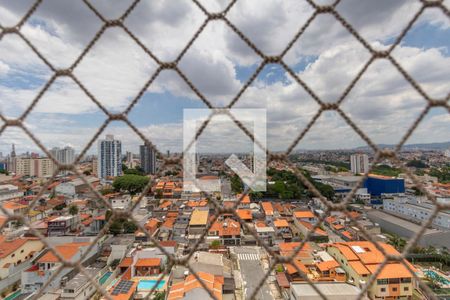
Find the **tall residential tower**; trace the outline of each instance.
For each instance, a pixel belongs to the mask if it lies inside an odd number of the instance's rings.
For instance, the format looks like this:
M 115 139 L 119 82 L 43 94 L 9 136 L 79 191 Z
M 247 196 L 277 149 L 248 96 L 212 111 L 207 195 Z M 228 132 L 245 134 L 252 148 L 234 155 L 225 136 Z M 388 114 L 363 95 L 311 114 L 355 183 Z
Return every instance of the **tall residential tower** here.
M 98 159 L 97 157 L 98 165 L 98 177 L 103 179 L 109 177 L 114 177 L 122 175 L 122 148 L 121 141 L 115 140 L 113 135 L 106 135 L 106 138 L 103 140 L 99 140 L 98 145 Z
M 369 169 L 369 164 L 368 155 L 366 154 L 352 154 L 350 158 L 351 166 L 351 170 L 354 174 L 358 174 L 367 172 Z
M 156 172 L 156 154 L 155 150 L 145 145 L 141 145 L 140 148 L 140 155 L 141 167 L 146 174 L 155 174 Z

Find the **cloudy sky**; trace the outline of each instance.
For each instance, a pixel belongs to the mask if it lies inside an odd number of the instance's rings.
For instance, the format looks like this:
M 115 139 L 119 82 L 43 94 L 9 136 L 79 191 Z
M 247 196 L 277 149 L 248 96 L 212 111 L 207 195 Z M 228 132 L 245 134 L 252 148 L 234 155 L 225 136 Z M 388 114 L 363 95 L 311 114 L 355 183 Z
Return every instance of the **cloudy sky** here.
M 285 56 L 286 63 L 326 102 L 336 101 L 349 83 L 370 57 L 369 52 L 330 15 L 319 15 Z M 375 143 L 397 143 L 426 105 L 425 101 L 388 61 L 379 60 L 372 64 L 342 104 L 342 108 Z M 222 22 L 210 22 L 179 63 L 179 67 L 212 104 L 219 106 L 227 105 L 261 63 L 261 58 Z M 109 28 L 73 72 L 108 110 L 115 112 L 123 111 L 158 67 L 122 29 Z M 267 143 L 271 150 L 285 150 L 316 113 L 319 106 L 279 65 L 267 65 L 236 104 L 235 108 L 263 108 L 267 110 Z M 80 152 L 107 117 L 71 80 L 60 78 L 53 83 L 26 120 L 26 125 L 47 147 L 71 145 Z M 69 67 L 103 24 L 81 1 L 45 0 L 22 28 L 22 32 L 56 68 Z M 420 18 L 392 54 L 430 96 L 444 98 L 450 91 L 450 21 L 438 9 L 429 9 Z M 183 134 L 183 108 L 207 108 L 175 72 L 167 70 L 160 74 L 129 114 L 129 119 L 162 151 L 181 151 Z M 162 61 L 170 61 L 176 58 L 206 17 L 191 1 L 150 0 L 141 2 L 125 21 L 126 26 Z M 269 55 L 278 55 L 314 11 L 306 2 L 281 0 L 242 0 L 232 7 L 227 17 L 263 52 Z M 0 42 L 0 108 L 3 115 L 9 118 L 19 117 L 53 73 L 16 35 L 6 35 Z M 407 0 L 342 0 L 337 9 L 374 48 L 383 50 L 389 46 L 420 7 L 419 1 Z M 301 149 L 341 149 L 366 145 L 336 113 L 328 112 L 323 114 L 296 148 Z M 230 148 L 235 151 L 249 147 L 250 140 L 233 124 L 209 126 L 199 142 L 202 149 L 221 152 Z M 450 114 L 442 108 L 432 110 L 407 143 L 450 142 Z M 18 152 L 37 151 L 37 146 L 19 130 L 8 128 L 0 138 L 0 151 L 7 154 L 14 142 Z M 23 0 L 17 1 L 0 0 L 0 24 L 12 27 L 26 11 L 32 1 Z M 112 133 L 123 141 L 125 150 L 136 152 L 141 140 L 122 123 L 111 123 L 102 134 Z M 131 1 L 90 0 L 92 4 L 108 19 L 118 18 Z M 205 7 L 212 12 L 221 11 L 229 2 L 224 0 L 203 0 Z M 90 152 L 96 152 L 95 143 Z

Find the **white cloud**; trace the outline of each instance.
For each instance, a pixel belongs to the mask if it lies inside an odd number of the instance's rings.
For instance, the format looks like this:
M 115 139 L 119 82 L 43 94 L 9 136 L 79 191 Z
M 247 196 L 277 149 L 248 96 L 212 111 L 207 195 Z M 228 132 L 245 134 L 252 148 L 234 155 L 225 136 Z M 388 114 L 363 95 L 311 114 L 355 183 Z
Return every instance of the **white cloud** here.
M 307 67 L 297 74 L 325 101 L 335 101 L 369 57 L 368 52 L 331 15 L 320 15 L 288 53 L 285 60 L 292 66 L 311 58 Z M 344 102 L 343 108 L 376 142 L 396 142 L 426 103 L 387 62 L 378 62 L 371 67 Z M 75 74 L 104 105 L 115 111 L 124 109 L 156 69 L 156 64 L 120 29 L 108 29 L 75 70 Z M 209 24 L 180 61 L 179 67 L 211 102 L 223 105 L 230 101 L 242 85 L 237 69 L 253 66 L 261 59 L 221 21 Z M 38 9 L 31 22 L 26 24 L 22 30 L 51 62 L 60 68 L 70 65 L 100 26 L 99 19 L 80 2 L 52 0 Z M 270 78 L 259 77 L 242 96 L 235 107 L 267 108 L 268 112 L 268 143 L 273 150 L 280 150 L 288 146 L 316 113 L 318 106 L 304 90 L 292 79 L 268 83 L 278 73 L 273 69 Z M 126 20 L 126 25 L 163 61 L 173 61 L 205 19 L 204 14 L 190 1 L 142 1 Z M 279 54 L 313 11 L 305 1 L 238 1 L 229 13 L 229 19 L 239 28 L 266 54 Z M 70 118 L 92 113 L 99 110 L 70 80 L 58 80 L 45 95 L 36 108 L 36 113 L 46 114 L 61 127 L 30 123 L 36 131 L 41 130 L 43 138 L 56 145 L 64 141 L 79 145 L 96 128 L 83 126 L 74 131 Z M 29 76 L 44 79 L 51 74 L 38 58 L 16 37 L 7 34 L 0 43 L 0 76 L 15 77 L 22 85 L 0 84 L 0 105 L 11 116 L 23 111 L 39 90 L 39 84 L 23 86 Z M 385 46 L 382 42 L 396 36 L 416 9 L 407 1 L 372 1 L 348 0 L 340 3 L 336 9 L 377 49 Z M 450 76 L 450 60 L 438 48 L 422 49 L 401 45 L 394 52 L 396 59 L 432 96 L 447 95 Z M 308 145 L 302 145 L 310 148 L 358 146 L 361 142 L 338 117 L 326 114 L 313 128 L 314 136 L 309 135 Z M 174 96 L 199 100 L 174 71 L 163 71 L 148 91 L 152 93 L 168 93 Z M 174 149 L 181 145 L 181 124 L 168 123 L 140 127 L 164 149 Z M 26 6 L 13 1 L 0 5 L 0 16 L 13 24 L 26 10 Z M 104 0 L 97 0 L 92 3 L 108 18 L 114 19 L 122 14 L 126 0 L 117 7 Z M 439 11 L 432 11 L 419 20 L 447 28 Z M 213 2 L 205 1 L 208 10 L 218 11 L 224 8 L 225 2 L 217 1 Z M 113 130 L 131 145 L 133 136 L 118 127 Z M 430 138 L 422 130 L 416 137 Z M 62 114 L 60 119 L 54 119 L 55 114 Z M 430 134 L 438 139 L 443 135 Z M 440 124 L 436 116 L 434 123 Z

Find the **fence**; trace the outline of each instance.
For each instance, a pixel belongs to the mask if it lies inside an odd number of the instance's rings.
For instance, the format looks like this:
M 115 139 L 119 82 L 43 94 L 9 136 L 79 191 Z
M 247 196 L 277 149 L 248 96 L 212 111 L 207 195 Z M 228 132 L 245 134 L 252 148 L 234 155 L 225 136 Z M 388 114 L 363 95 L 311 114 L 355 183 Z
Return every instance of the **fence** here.
M 449 209 L 449 205 L 437 203 L 435 197 L 426 190 L 411 171 L 399 161 L 397 153 L 430 110 L 435 107 L 442 107 L 450 112 L 449 95 L 440 99 L 432 97 L 415 81 L 392 55 L 393 51 L 399 44 L 420 16 L 429 8 L 438 8 L 446 17 L 450 18 L 449 9 L 440 1 L 419 1 L 421 6 L 387 50 L 376 50 L 336 9 L 341 1 L 337 0 L 329 5 L 318 5 L 312 0 L 306 0 L 314 12 L 298 30 L 293 38 L 277 56 L 267 56 L 226 16 L 238 0 L 231 1 L 224 10 L 218 13 L 211 13 L 197 0 L 192 1 L 206 16 L 205 20 L 178 55 L 173 61 L 164 61 L 159 58 L 126 26 L 124 22 L 140 1 L 133 1 L 120 17 L 112 20 L 108 19 L 88 0 L 82 1 L 96 16 L 102 25 L 81 53 L 67 69 L 57 69 L 21 31 L 24 24 L 33 14 L 43 1 L 37 0 L 14 27 L 0 26 L 0 42 L 6 35 L 17 35 L 30 48 L 51 71 L 52 75 L 25 111 L 18 118 L 12 119 L 0 115 L 3 124 L 0 130 L 0 135 L 9 127 L 20 127 L 58 167 L 55 176 L 62 171 L 73 171 L 89 188 L 98 200 L 111 210 L 111 205 L 86 179 L 75 167 L 107 125 L 113 121 L 120 121 L 124 123 L 144 141 L 147 146 L 155 148 L 154 144 L 128 119 L 128 114 L 163 70 L 171 70 L 177 73 L 201 101 L 214 111 L 213 115 L 226 114 L 232 117 L 228 111 L 214 105 L 194 84 L 178 65 L 180 61 L 208 24 L 212 22 L 222 22 L 259 56 L 262 61 L 234 98 L 223 108 L 232 108 L 240 100 L 241 96 L 267 64 L 277 64 L 287 72 L 314 100 L 318 104 L 319 109 L 303 131 L 299 132 L 293 143 L 281 154 L 271 152 L 265 149 L 269 161 L 280 161 L 293 166 L 288 157 L 296 146 L 324 112 L 334 110 L 375 153 L 375 163 L 387 159 L 402 170 L 435 205 L 433 217 L 423 224 L 420 231 L 409 241 L 402 254 L 398 257 L 389 254 L 355 222 L 360 231 L 384 254 L 385 259 L 360 293 L 359 299 L 363 298 L 377 276 L 389 261 L 399 261 L 409 270 L 430 298 L 436 298 L 427 285 L 420 281 L 410 267 L 403 259 L 410 249 L 414 247 L 426 228 L 439 211 Z M 426 107 L 393 150 L 380 149 L 340 107 L 343 102 L 371 64 L 378 60 L 388 61 L 421 96 L 427 102 Z M 339 23 L 370 53 L 370 57 L 343 92 L 335 103 L 327 103 L 289 66 L 285 63 L 285 55 L 319 15 L 330 15 Z M 58 162 L 25 124 L 27 117 L 56 79 L 62 77 L 72 80 L 98 108 L 108 116 L 107 120 L 103 123 L 73 164 L 65 165 Z M 73 72 L 103 34 L 113 27 L 122 29 L 157 65 L 156 71 L 150 76 L 125 110 L 121 113 L 112 113 L 93 95 L 82 81 Z M 113 211 L 112 217 L 98 235 L 96 242 L 105 234 L 115 218 L 127 218 L 133 221 L 168 258 L 169 266 L 164 273 L 169 272 L 172 266 L 179 265 L 186 266 L 212 298 L 216 298 L 213 293 L 187 263 L 206 235 L 206 230 L 187 256 L 177 256 L 169 254 L 135 219 L 131 212 L 134 207 L 126 212 Z M 68 261 L 48 243 L 46 238 L 32 227 L 31 230 L 62 263 L 60 267 L 33 298 L 38 299 L 49 284 L 66 267 L 70 267 L 88 276 L 95 288 L 108 299 L 112 298 L 96 281 L 92 279 L 80 263 L 90 251 L 86 251 L 82 258 L 76 262 Z M 318 228 L 331 211 L 340 211 L 352 218 L 346 208 L 348 203 L 370 172 L 366 172 L 359 183 L 341 203 L 332 203 L 322 196 L 312 183 L 300 171 L 295 171 L 296 175 L 312 193 L 322 201 L 326 208 L 325 213 L 310 232 Z M 310 235 L 309 233 L 290 257 L 279 256 L 263 243 L 264 248 L 274 258 L 269 270 L 250 298 L 254 298 L 277 264 L 292 262 L 293 257 L 303 248 Z M 225 208 L 212 196 L 211 201 L 215 208 L 214 221 L 221 214 L 231 214 L 239 218 L 234 208 Z M 182 165 L 182 156 L 169 157 L 158 152 L 164 159 L 163 168 L 172 165 Z M 1 208 L 10 220 L 19 220 L 29 227 L 29 221 L 21 215 L 13 215 Z M 241 123 L 234 119 L 237 126 L 254 142 L 254 135 Z M 51 179 L 44 184 L 35 201 L 29 207 L 34 207 L 37 201 L 51 183 Z M 308 277 L 303 277 L 322 298 L 327 299 Z M 254 230 L 241 220 L 241 224 L 259 241 Z M 197 139 L 204 130 L 212 116 L 199 129 L 195 137 Z M 149 183 L 139 200 L 151 189 Z M 250 190 L 245 190 L 237 205 Z M 300 274 L 304 274 L 296 265 L 292 264 Z

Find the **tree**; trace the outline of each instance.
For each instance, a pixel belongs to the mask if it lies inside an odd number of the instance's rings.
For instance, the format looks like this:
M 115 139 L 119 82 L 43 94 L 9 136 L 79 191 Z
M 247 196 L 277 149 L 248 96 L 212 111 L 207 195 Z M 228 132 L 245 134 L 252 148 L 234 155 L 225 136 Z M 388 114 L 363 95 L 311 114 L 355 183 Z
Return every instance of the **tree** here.
M 79 211 L 77 206 L 75 205 L 71 205 L 69 208 L 69 214 L 73 215 L 71 216 L 78 214 L 78 210 Z
M 138 167 L 134 168 L 128 168 L 123 171 L 124 174 L 129 175 L 141 175 L 141 176 L 145 175 L 142 169 Z
M 108 187 L 104 188 L 101 190 L 100 191 L 101 194 L 104 195 L 110 194 L 114 192 L 114 189 L 112 188 L 106 188 Z
M 219 240 L 216 240 L 212 241 L 210 245 L 212 249 L 216 249 L 220 247 L 221 244 Z
M 67 204 L 63 203 L 61 204 L 60 204 L 54 207 L 54 209 L 59 211 L 65 208 L 67 206 L 65 205 Z
M 412 160 L 410 161 L 405 165 L 409 167 L 420 168 L 426 168 L 429 166 L 422 161 L 420 160 Z
M 141 192 L 145 188 L 149 181 L 149 177 L 143 176 L 133 174 L 130 174 L 119 177 L 116 178 L 113 183 L 113 187 L 115 191 L 127 192 L 131 195 L 134 195 Z
M 165 292 L 157 292 L 154 297 L 153 299 L 156 300 L 164 300 L 165 298 Z
M 116 220 L 110 225 L 109 229 L 110 233 L 114 235 L 121 234 L 123 229 L 122 223 L 117 220 Z
M 231 184 L 231 188 L 234 193 L 242 193 L 243 191 L 243 184 L 241 180 L 237 174 L 234 174 L 231 178 L 230 182 Z
M 126 233 L 134 233 L 138 229 L 137 225 L 133 222 L 129 221 L 125 221 L 124 223 L 123 221 L 123 231 Z

